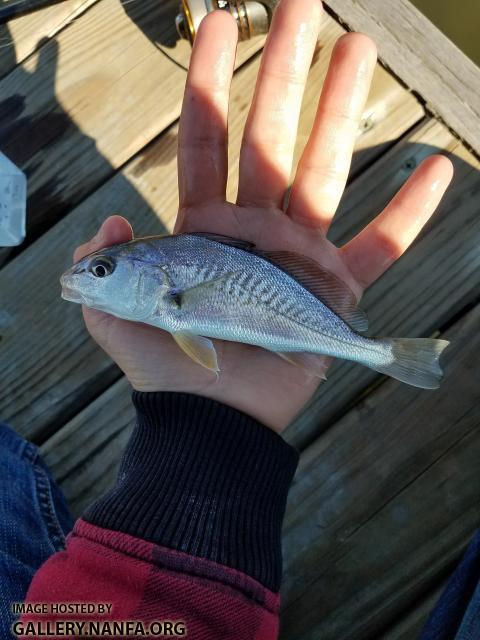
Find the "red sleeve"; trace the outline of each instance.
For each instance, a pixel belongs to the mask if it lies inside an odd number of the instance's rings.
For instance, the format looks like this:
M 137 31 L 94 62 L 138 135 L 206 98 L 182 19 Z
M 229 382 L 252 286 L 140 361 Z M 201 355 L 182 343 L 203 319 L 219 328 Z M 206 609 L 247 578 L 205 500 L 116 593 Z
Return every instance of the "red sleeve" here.
M 42 605 L 42 613 L 24 613 L 16 630 L 26 634 L 33 629 L 63 635 L 67 630 L 79 636 L 94 632 L 115 637 L 140 637 L 148 630 L 153 637 L 190 637 L 197 640 L 274 640 L 278 634 L 279 589 L 281 574 L 281 528 L 287 493 L 298 460 L 296 452 L 277 435 L 240 412 L 210 400 L 185 394 L 135 394 L 134 399 L 137 410 L 137 424 L 123 459 L 116 486 L 87 510 L 68 538 L 66 550 L 51 557 L 35 575 L 27 596 L 27 603 Z M 78 627 L 79 621 L 91 626 Z M 121 620 L 124 627 L 115 626 Z

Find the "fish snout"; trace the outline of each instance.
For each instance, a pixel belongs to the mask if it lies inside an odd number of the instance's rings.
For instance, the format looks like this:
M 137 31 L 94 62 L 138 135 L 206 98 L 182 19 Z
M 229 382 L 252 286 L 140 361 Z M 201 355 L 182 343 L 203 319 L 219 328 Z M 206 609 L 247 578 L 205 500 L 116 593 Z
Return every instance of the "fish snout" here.
M 61 293 L 61 297 L 65 300 L 75 302 L 83 302 L 83 297 L 78 290 L 77 284 L 77 270 L 73 267 L 63 274 L 60 279 L 60 284 L 62 289 Z

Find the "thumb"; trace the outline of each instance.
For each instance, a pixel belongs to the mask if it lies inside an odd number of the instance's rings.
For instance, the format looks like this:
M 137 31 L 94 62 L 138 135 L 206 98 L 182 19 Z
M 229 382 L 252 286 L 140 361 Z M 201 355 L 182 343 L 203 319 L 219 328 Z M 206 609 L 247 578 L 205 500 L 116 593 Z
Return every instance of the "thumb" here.
M 129 222 L 124 217 L 117 215 L 109 217 L 104 221 L 96 235 L 88 242 L 78 247 L 75 251 L 73 257 L 74 262 L 77 262 L 87 255 L 109 246 L 122 243 L 127 242 L 133 239 L 133 230 Z

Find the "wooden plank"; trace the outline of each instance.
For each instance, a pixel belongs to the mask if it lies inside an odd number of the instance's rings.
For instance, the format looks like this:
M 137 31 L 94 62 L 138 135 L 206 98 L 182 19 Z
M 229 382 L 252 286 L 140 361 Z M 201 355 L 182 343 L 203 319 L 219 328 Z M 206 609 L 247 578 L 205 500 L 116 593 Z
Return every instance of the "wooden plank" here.
M 480 117 L 480 69 L 418 10 L 407 0 L 386 0 L 382 2 L 375 0 L 326 0 L 326 4 L 350 30 L 366 32 L 376 41 L 381 59 L 410 89 L 418 93 L 425 101 L 429 109 L 435 113 L 480 155 L 480 131 L 478 124 Z
M 0 25 L 0 77 L 4 76 L 36 50 L 44 38 L 49 39 L 55 36 L 59 31 L 78 17 L 98 0 L 68 0 L 60 4 L 51 6 L 12 20 L 6 25 Z
M 127 443 L 134 421 L 134 411 L 131 399 L 131 388 L 124 377 L 122 378 L 44 444 L 41 448 L 41 453 L 63 490 L 73 515 L 77 518 L 91 502 L 108 490 L 114 484 L 121 456 Z
M 124 212 L 131 218 L 138 235 L 160 232 L 165 228 L 171 228 L 178 205 L 176 179 L 176 128 L 172 128 L 65 218 L 0 272 L 0 348 L 0 373 L 3 383 L 0 392 L 0 414 L 14 424 L 15 428 L 29 437 L 44 438 L 65 423 L 93 398 L 109 387 L 120 373 L 86 335 L 79 309 L 75 305 L 64 303 L 59 296 L 58 276 L 70 263 L 73 248 L 93 233 L 104 218 L 111 212 Z M 385 144 L 384 131 L 390 128 L 399 133 L 412 125 L 423 113 L 414 98 L 404 91 L 399 91 L 397 83 L 380 69 L 375 78 L 375 87 L 365 113 L 375 114 L 375 126 L 358 136 L 357 144 L 361 147 L 365 135 L 374 151 Z M 230 194 L 236 189 L 238 155 L 242 129 L 260 60 L 256 59 L 236 74 L 232 90 L 230 169 Z M 321 33 L 325 51 L 313 67 L 304 106 L 301 130 L 306 131 L 313 116 L 331 48 L 340 32 L 337 23 L 330 21 Z M 356 164 L 359 170 L 371 157 L 363 152 Z
M 448 378 L 443 394 L 426 394 L 391 381 L 378 390 L 304 452 L 290 496 L 284 533 L 285 563 L 284 611 L 282 621 L 283 639 L 295 638 L 405 640 L 413 639 L 438 597 L 437 582 L 451 571 L 480 520 L 477 491 L 480 444 L 479 375 L 480 337 L 478 333 L 480 306 L 456 324 L 445 336 L 452 340 L 447 362 Z M 128 385 L 123 378 L 95 401 L 41 447 L 42 453 L 59 481 L 76 516 L 80 515 L 89 503 L 114 483 L 120 457 L 135 418 Z M 387 625 L 398 618 L 399 622 L 385 632 Z
M 374 640 L 410 640 L 419 638 L 422 631 L 430 615 L 437 603 L 446 585 L 447 580 L 443 580 L 440 585 L 431 591 L 425 596 L 415 603 L 412 609 L 399 615 L 399 619 L 384 633 Z
M 283 638 L 334 640 L 343 639 L 368 640 L 384 630 L 387 624 L 414 604 L 457 561 L 480 522 L 480 506 L 478 500 L 480 445 L 480 336 L 478 329 L 480 310 L 479 305 L 444 335 L 453 342 L 446 354 L 447 377 L 441 392 L 428 394 L 392 380 L 371 394 L 304 452 L 296 479 L 290 494 L 284 533 L 286 579 L 284 584 Z
M 188 42 L 180 41 L 167 57 L 151 38 L 160 43 L 170 42 L 175 29 L 173 17 L 178 8 L 178 0 L 133 2 L 128 15 L 117 0 L 105 0 L 95 5 L 68 28 L 40 48 L 38 65 L 32 69 L 32 58 L 19 66 L 0 82 L 0 146 L 3 152 L 26 172 L 29 180 L 28 194 L 27 243 L 55 222 L 66 209 L 70 208 L 107 179 L 122 165 L 179 117 L 187 66 L 191 50 Z M 238 64 L 244 62 L 261 48 L 263 40 L 258 38 L 239 46 Z
M 443 326 L 464 306 L 477 299 L 480 285 L 480 255 L 478 251 L 480 224 L 477 201 L 474 195 L 478 189 L 480 163 L 436 120 L 428 120 L 368 169 L 347 191 L 331 233 L 332 240 L 340 245 L 351 237 L 380 211 L 423 158 L 435 152 L 443 151 L 454 161 L 455 173 L 453 182 L 437 212 L 419 240 L 367 293 L 362 304 L 370 318 L 370 335 L 401 336 L 428 336 Z M 337 362 L 329 373 L 327 382 L 321 384 L 310 405 L 289 428 L 286 437 L 299 448 L 303 448 L 309 443 L 336 418 L 344 413 L 369 386 L 379 381 L 379 375 L 364 367 L 346 362 Z

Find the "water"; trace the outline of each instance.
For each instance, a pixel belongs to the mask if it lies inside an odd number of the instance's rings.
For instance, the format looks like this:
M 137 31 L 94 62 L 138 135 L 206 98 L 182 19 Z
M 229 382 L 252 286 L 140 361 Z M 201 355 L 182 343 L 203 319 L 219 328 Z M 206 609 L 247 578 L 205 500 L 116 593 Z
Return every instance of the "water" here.
M 479 36 L 480 22 L 480 0 L 430 0 L 411 0 L 414 5 L 469 57 L 480 67 L 480 40 Z

